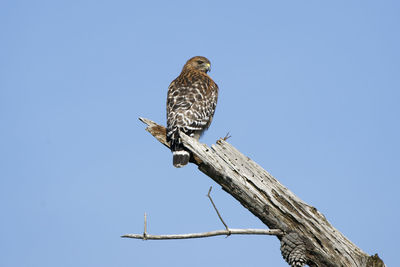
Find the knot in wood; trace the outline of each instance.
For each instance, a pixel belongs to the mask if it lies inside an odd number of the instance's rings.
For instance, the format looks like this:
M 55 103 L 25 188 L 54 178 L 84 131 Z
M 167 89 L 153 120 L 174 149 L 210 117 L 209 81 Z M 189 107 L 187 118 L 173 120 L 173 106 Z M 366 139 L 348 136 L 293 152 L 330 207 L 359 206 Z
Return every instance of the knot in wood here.
M 307 260 L 306 259 L 306 248 L 304 242 L 299 234 L 295 232 L 289 232 L 282 237 L 281 242 L 281 246 L 280 250 L 283 257 L 288 264 L 293 267 L 301 267 L 305 265 Z

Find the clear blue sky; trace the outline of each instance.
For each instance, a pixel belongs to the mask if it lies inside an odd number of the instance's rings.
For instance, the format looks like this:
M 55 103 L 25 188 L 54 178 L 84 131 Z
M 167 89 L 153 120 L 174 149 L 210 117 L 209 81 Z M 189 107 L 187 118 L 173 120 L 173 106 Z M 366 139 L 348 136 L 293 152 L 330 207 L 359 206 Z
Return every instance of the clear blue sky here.
M 85 266 L 287 266 L 279 253 L 279 242 L 275 237 L 237 236 L 181 241 L 147 241 L 120 239 L 121 234 L 143 232 L 143 213 L 148 212 L 148 231 L 153 234 L 199 232 L 223 228 L 206 197 L 209 186 L 213 186 L 214 200 L 229 226 L 233 228 L 265 227 L 256 218 L 192 165 L 179 169 L 173 168 L 171 153 L 147 133 L 137 118 L 143 116 L 164 124 L 167 86 L 178 75 L 187 58 L 197 55 L 207 56 L 212 62 L 211 75 L 220 87 L 220 96 L 213 124 L 201 141 L 210 145 L 228 132 L 232 134 L 231 143 L 262 166 L 303 200 L 319 209 L 336 228 L 368 254 L 378 253 L 389 267 L 398 264 L 400 181 L 400 106 L 400 5 L 398 1 L 101 1 L 50 1 L 1 1 L 0 13 L 0 266 L 42 267 Z

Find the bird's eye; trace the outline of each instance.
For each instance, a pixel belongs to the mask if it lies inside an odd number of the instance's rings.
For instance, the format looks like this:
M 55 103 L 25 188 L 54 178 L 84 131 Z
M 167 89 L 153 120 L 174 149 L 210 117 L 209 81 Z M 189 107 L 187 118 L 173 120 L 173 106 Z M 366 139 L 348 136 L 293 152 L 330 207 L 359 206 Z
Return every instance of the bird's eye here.
M 198 60 L 197 63 L 199 64 L 203 64 L 204 62 L 200 60 Z

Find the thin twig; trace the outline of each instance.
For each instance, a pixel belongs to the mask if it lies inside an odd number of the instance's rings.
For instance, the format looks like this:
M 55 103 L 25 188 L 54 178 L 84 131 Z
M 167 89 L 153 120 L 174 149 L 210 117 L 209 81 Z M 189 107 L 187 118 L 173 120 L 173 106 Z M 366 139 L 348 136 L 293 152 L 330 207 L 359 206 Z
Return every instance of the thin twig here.
M 144 214 L 144 229 L 143 236 L 143 240 L 146 240 L 147 238 L 147 216 L 145 212 Z
M 217 143 L 222 140 L 225 141 L 230 138 L 231 138 L 231 136 L 229 132 L 224 136 L 226 137 L 220 137 L 218 141 L 217 139 Z M 145 123 L 147 122 L 142 121 Z
M 231 136 L 229 132 L 228 132 L 224 138 L 221 138 L 225 141 L 230 138 L 231 138 Z
M 276 229 L 269 229 L 271 230 L 265 229 L 231 229 L 227 230 L 220 230 L 208 232 L 198 233 L 183 234 L 169 235 L 155 235 L 145 234 L 147 235 L 141 234 L 125 234 L 120 237 L 126 238 L 130 238 L 148 240 L 162 240 L 179 239 L 183 239 L 200 238 L 209 237 L 221 235 L 238 234 L 247 235 L 272 235 L 279 236 L 283 234 L 282 230 Z
M 207 195 L 211 202 L 219 218 L 225 227 L 226 231 L 228 232 L 227 236 L 231 235 L 230 234 L 230 231 L 227 225 L 222 218 L 219 212 L 214 203 L 210 194 L 212 189 L 212 187 L 211 185 Z

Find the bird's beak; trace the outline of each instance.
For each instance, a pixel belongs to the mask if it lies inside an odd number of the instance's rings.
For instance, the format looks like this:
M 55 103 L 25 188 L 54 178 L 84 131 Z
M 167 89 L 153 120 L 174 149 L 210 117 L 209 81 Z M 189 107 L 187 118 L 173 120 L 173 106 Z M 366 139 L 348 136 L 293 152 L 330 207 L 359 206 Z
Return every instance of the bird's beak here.
M 208 63 L 206 64 L 207 68 L 207 72 L 210 72 L 211 70 L 211 65 Z

